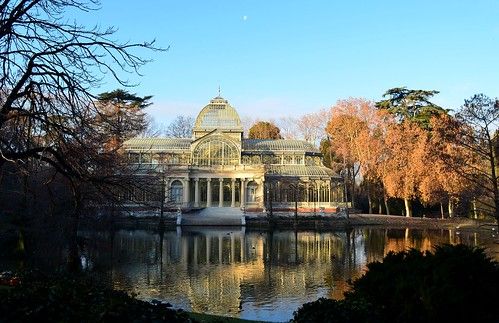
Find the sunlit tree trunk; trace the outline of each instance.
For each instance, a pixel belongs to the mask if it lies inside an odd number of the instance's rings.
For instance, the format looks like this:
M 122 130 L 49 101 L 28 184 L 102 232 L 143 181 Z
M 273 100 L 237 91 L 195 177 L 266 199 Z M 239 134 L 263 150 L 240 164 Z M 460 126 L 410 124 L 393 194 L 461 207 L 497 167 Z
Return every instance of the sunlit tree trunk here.
M 452 218 L 454 215 L 453 202 L 451 198 L 449 198 L 448 204 L 448 208 L 449 218 Z
M 444 219 L 444 209 L 443 204 L 444 203 L 440 202 L 440 206 L 441 218 Z
M 405 216 L 408 217 L 412 217 L 412 213 L 411 204 L 410 200 L 408 198 L 404 198 L 405 212 Z
M 381 200 L 382 199 L 378 198 L 378 214 L 382 214 L 382 205 Z

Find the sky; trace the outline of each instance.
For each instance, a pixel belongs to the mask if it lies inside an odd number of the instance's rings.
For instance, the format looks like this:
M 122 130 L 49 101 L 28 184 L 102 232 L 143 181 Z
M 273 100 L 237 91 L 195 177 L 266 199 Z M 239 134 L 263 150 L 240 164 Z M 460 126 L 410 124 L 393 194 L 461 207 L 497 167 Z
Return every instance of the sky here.
M 274 119 L 297 116 L 331 107 L 337 100 L 352 97 L 362 97 L 375 101 L 380 100 L 386 89 L 403 86 L 410 88 L 441 91 L 432 101 L 450 109 L 456 109 L 468 98 L 476 93 L 484 93 L 494 98 L 499 95 L 499 0 L 370 1 L 258 0 L 176 0 L 102 0 L 101 9 L 87 14 L 79 14 L 75 19 L 84 25 L 114 26 L 118 28 L 115 38 L 121 41 L 141 42 L 155 39 L 158 46 L 170 49 L 164 52 L 140 52 L 152 61 L 141 70 L 142 77 L 128 75 L 128 79 L 139 86 L 128 90 L 142 96 L 154 95 L 148 112 L 160 123 L 167 123 L 177 115 L 196 115 L 219 91 L 242 116 L 263 119 Z M 109 76 L 98 91 L 114 90 L 118 86 Z

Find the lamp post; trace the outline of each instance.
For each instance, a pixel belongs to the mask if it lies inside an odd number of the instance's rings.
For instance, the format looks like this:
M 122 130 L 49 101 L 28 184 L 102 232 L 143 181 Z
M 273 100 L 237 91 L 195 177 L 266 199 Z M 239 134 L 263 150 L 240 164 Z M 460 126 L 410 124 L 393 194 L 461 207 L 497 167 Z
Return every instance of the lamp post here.
M 166 186 L 166 182 L 164 169 L 161 169 L 160 176 L 161 185 L 160 194 L 160 217 L 159 226 L 160 230 L 164 230 L 164 208 L 165 204 Z
M 343 198 L 345 209 L 346 218 L 348 219 L 349 217 L 348 207 L 347 196 L 347 192 L 346 175 L 347 177 L 346 169 L 344 169 L 340 172 L 340 176 L 342 177 L 344 185 L 343 186 L 344 191 Z
M 300 184 L 298 183 L 288 183 L 288 187 L 292 189 L 294 201 L 294 211 L 295 223 L 297 219 L 298 207 L 298 197 L 300 188 Z
M 316 196 L 317 188 L 315 183 L 314 182 L 313 189 L 313 194 L 314 210 L 314 216 L 316 216 Z
M 268 214 L 271 218 L 273 215 L 273 210 L 271 194 L 271 182 L 269 181 L 265 181 L 266 185 L 266 192 L 267 204 Z

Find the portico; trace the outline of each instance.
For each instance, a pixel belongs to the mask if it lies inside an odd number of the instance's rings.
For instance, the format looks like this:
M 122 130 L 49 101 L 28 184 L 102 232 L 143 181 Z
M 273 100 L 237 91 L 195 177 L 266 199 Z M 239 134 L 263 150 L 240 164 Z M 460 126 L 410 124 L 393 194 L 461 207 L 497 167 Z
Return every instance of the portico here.
M 244 207 L 248 205 L 254 207 L 263 207 L 262 199 L 263 191 L 262 185 L 265 181 L 251 177 L 225 177 L 212 176 L 208 177 L 200 177 L 177 179 L 169 180 L 170 196 L 166 198 L 175 201 L 183 207 L 188 208 L 211 207 Z M 179 181 L 182 185 L 181 189 L 177 189 Z

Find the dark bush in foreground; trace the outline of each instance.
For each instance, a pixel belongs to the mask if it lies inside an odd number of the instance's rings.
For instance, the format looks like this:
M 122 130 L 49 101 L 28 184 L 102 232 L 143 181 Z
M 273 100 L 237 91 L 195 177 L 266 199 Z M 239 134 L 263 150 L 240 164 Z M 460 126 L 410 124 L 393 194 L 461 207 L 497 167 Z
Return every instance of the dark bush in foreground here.
M 354 282 L 351 291 L 345 294 L 345 299 L 340 301 L 321 299 L 315 302 L 305 304 L 295 313 L 294 322 L 310 322 L 314 321 L 329 322 L 499 322 L 497 307 L 499 300 L 499 265 L 485 255 L 482 249 L 476 249 L 462 245 L 446 245 L 436 248 L 434 252 L 423 253 L 414 249 L 406 252 L 390 253 L 382 261 L 369 264 L 366 274 Z
M 1 322 L 162 322 L 191 322 L 187 313 L 172 309 L 169 304 L 151 303 L 138 300 L 123 292 L 105 288 L 87 279 L 75 279 L 68 277 L 49 278 L 37 276 L 37 277 L 30 276 L 21 277 L 21 283 L 15 287 L 0 287 L 0 304 Z
M 295 314 L 293 322 L 297 323 L 314 322 L 377 322 L 376 319 L 377 316 L 372 314 L 375 312 L 371 305 L 366 302 L 359 302 L 355 300 L 336 300 L 321 298 L 314 302 L 304 304 Z

